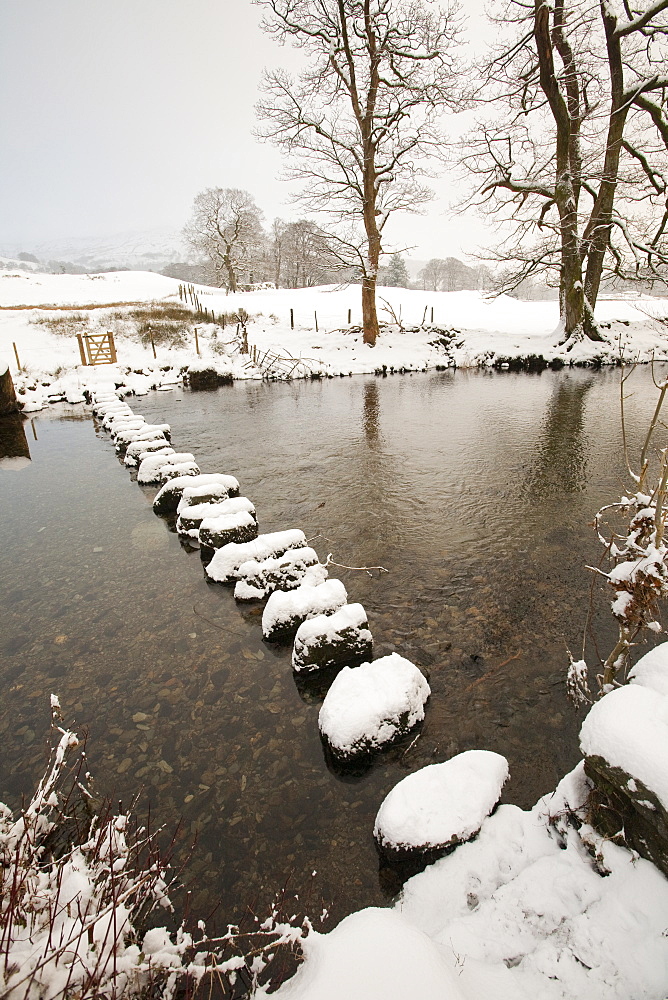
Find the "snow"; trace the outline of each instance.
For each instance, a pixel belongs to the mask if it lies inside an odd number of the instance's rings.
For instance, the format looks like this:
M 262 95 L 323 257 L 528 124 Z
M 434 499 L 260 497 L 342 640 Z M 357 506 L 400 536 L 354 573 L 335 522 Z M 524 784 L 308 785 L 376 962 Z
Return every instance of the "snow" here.
M 319 730 L 337 755 L 347 757 L 379 748 L 424 719 L 426 702 L 431 694 L 428 683 L 418 668 L 396 652 L 386 656 L 353 668 L 345 666 L 334 680 L 322 704 L 319 715 Z
M 357 285 L 295 289 L 270 289 L 226 295 L 222 289 L 196 286 L 202 305 L 217 314 L 243 308 L 252 316 L 247 325 L 248 342 L 263 358 L 268 353 L 298 360 L 298 374 L 347 375 L 373 372 L 382 368 L 420 370 L 438 365 L 488 366 L 496 359 L 542 355 L 548 360 L 587 362 L 597 357 L 614 364 L 621 346 L 628 355 L 643 361 L 668 359 L 668 348 L 659 319 L 668 315 L 668 301 L 650 297 L 598 302 L 597 319 L 613 326 L 602 331 L 608 340 L 603 344 L 586 341 L 567 352 L 559 344 L 559 322 L 557 302 L 522 302 L 505 295 L 491 300 L 478 291 L 434 292 L 380 287 L 378 294 L 380 320 L 388 320 L 381 298 L 402 314 L 409 330 L 385 326 L 373 350 L 363 343 L 359 326 L 346 326 L 349 308 L 355 325 L 361 322 L 361 290 Z M 109 380 L 138 393 L 175 384 L 189 365 L 217 368 L 239 379 L 261 379 L 263 372 L 233 346 L 223 343 L 229 338 L 212 324 L 198 324 L 200 355 L 193 341 L 178 347 L 157 346 L 157 358 L 140 341 L 130 321 L 113 319 L 124 308 L 113 303 L 178 302 L 178 280 L 146 272 L 117 272 L 95 275 L 48 275 L 22 272 L 0 272 L 0 364 L 17 370 L 12 343 L 16 343 L 25 372 L 15 377 L 18 391 L 31 387 L 24 395 L 31 410 L 47 404 L 36 381 L 50 381 L 51 390 L 80 398 L 81 391 Z M 68 306 L 85 315 L 89 332 L 103 332 L 114 326 L 118 363 L 94 368 L 81 366 L 76 336 L 52 333 L 48 326 L 30 321 L 49 316 L 49 306 L 58 308 L 59 317 Z M 440 330 L 453 330 L 451 347 L 447 351 L 437 343 Z M 430 318 L 433 306 L 435 327 L 421 325 L 426 310 Z M 290 325 L 290 309 L 296 318 L 294 330 Z M 317 312 L 319 332 L 314 329 Z
M 265 639 L 283 631 L 294 629 L 295 633 L 302 620 L 321 614 L 334 612 L 347 602 L 347 594 L 342 581 L 332 579 L 315 586 L 303 584 L 290 591 L 274 591 L 269 597 L 262 616 L 262 629 Z
M 636 683 L 648 688 L 668 698 L 668 641 L 658 645 L 652 650 L 644 655 L 633 667 L 629 673 L 629 678 L 632 683 Z
M 588 788 L 581 764 L 529 812 L 504 804 L 483 821 L 478 835 L 407 882 L 393 910 L 367 909 L 349 916 L 328 934 L 310 933 L 303 943 L 306 961 L 295 976 L 272 995 L 277 1000 L 340 1000 L 350 997 L 378 1000 L 436 997 L 447 1000 L 663 1000 L 668 982 L 668 938 L 665 933 L 668 908 L 668 882 L 650 863 L 600 837 L 585 823 L 583 805 Z M 579 831 L 565 818 L 565 810 L 578 811 L 582 825 Z
M 656 690 L 637 682 L 613 690 L 593 705 L 583 723 L 580 735 L 581 750 L 587 756 L 601 755 L 610 765 L 621 768 L 634 778 L 638 779 L 656 794 L 664 807 L 668 810 L 668 698 Z
M 465 1000 L 465 995 L 460 992 L 456 973 L 448 966 L 441 953 L 441 949 L 419 930 L 411 926 L 398 912 L 387 909 L 369 908 L 347 916 L 328 936 L 311 931 L 302 943 L 306 961 L 292 979 L 271 995 L 279 1000 L 407 1000 L 412 997 L 421 1000 Z M 258 990 L 256 997 L 270 996 L 263 990 Z
M 503 786 L 509 775 L 508 763 L 502 755 L 486 750 L 469 750 L 457 755 L 446 762 L 429 765 L 407 776 L 392 789 L 383 802 L 376 817 L 373 834 L 381 846 L 401 850 L 421 850 L 444 847 L 452 843 L 468 840 L 478 831 L 499 800 Z
M 228 583 L 238 577 L 239 567 L 249 560 L 261 560 L 282 555 L 289 549 L 306 547 L 306 538 L 302 529 L 287 529 L 287 530 L 259 535 L 256 539 L 245 543 L 230 543 L 217 550 L 206 569 L 207 576 L 212 580 L 219 583 Z

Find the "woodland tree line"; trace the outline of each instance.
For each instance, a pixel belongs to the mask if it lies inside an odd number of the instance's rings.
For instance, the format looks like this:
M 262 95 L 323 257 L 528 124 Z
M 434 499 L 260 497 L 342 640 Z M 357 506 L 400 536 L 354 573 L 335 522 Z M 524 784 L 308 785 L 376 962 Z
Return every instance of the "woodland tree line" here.
M 470 186 L 464 207 L 475 208 L 505 226 L 490 259 L 502 265 L 502 285 L 507 291 L 543 275 L 558 291 L 566 347 L 583 338 L 602 339 L 593 313 L 602 284 L 609 277 L 666 283 L 668 268 L 668 0 L 493 0 L 489 8 L 496 39 L 482 58 L 465 63 L 461 47 L 462 14 L 457 7 L 420 0 L 256 0 L 264 11 L 263 28 L 281 44 L 288 42 L 301 51 L 303 70 L 295 76 L 284 70 L 266 72 L 258 112 L 260 136 L 284 149 L 292 179 L 302 182 L 301 204 L 312 217 L 288 223 L 276 220 L 266 234 L 252 196 L 235 189 L 209 189 L 197 196 L 186 236 L 211 269 L 217 283 L 235 289 L 242 271 L 247 280 L 300 285 L 332 280 L 360 280 L 365 341 L 373 346 L 377 337 L 376 286 L 399 259 L 385 237 L 386 224 L 395 212 L 419 210 L 432 196 L 424 181 L 437 163 L 464 168 Z M 464 138 L 450 143 L 443 131 L 462 111 L 475 112 L 476 122 Z

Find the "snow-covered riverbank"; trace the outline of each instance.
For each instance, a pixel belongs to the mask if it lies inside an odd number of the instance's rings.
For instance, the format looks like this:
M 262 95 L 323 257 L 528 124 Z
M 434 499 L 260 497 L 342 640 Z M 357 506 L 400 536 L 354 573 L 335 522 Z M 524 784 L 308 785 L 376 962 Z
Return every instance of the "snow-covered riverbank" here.
M 668 299 L 645 298 L 601 301 L 596 311 L 609 342 L 603 345 L 585 341 L 567 354 L 560 345 L 557 302 L 523 302 L 504 296 L 491 300 L 474 291 L 444 293 L 380 287 L 378 294 L 379 316 L 386 324 L 374 349 L 362 344 L 359 286 L 270 290 L 225 295 L 221 289 L 197 287 L 200 306 L 215 316 L 217 323 L 197 321 L 198 339 L 189 331 L 176 346 L 156 346 L 156 358 L 149 343 L 141 340 L 129 314 L 133 304 L 179 303 L 179 281 L 150 272 L 115 272 L 96 275 L 48 275 L 6 271 L 0 277 L 0 366 L 9 365 L 18 388 L 36 387 L 29 394 L 29 409 L 45 404 L 48 394 L 62 392 L 74 401 L 83 389 L 99 381 L 97 371 L 81 366 L 76 331 L 96 333 L 114 330 L 118 361 L 113 371 L 108 365 L 101 370 L 136 393 L 176 383 L 188 367 L 210 368 L 236 379 L 261 378 L 275 357 L 286 359 L 275 367 L 278 374 L 327 376 L 426 369 L 441 366 L 490 366 L 536 355 L 555 363 L 614 362 L 622 349 L 627 359 L 668 359 Z M 246 334 L 249 353 L 240 353 L 241 339 L 233 319 L 223 329 L 220 317 L 234 315 L 241 309 L 247 313 Z M 75 312 L 74 321 L 58 333 L 48 321 Z M 18 374 L 14 344 L 24 373 Z

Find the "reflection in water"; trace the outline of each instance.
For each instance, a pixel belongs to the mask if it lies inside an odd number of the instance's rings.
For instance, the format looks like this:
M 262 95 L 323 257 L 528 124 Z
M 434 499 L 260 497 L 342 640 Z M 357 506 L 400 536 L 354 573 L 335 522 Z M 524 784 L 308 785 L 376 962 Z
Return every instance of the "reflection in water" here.
M 587 455 L 586 441 L 583 437 L 584 431 L 584 409 L 588 395 L 594 383 L 594 376 L 581 377 L 581 373 L 573 373 L 566 376 L 554 387 L 541 428 L 540 436 L 535 455 L 527 476 L 528 492 L 532 499 L 542 499 L 554 494 L 558 496 L 584 490 Z
M 14 414 L 0 418 L 0 470 L 18 470 L 24 468 L 30 464 L 31 456 L 22 416 L 18 414 Z
M 379 417 L 380 411 L 378 383 L 375 381 L 367 381 L 364 385 L 363 414 L 363 420 L 365 435 L 369 447 L 373 447 L 378 443 L 379 437 Z
M 372 823 L 383 797 L 405 774 L 474 746 L 504 753 L 512 770 L 508 799 L 529 806 L 577 760 L 578 717 L 565 702 L 564 645 L 577 646 L 591 581 L 583 567 L 599 554 L 588 522 L 621 479 L 616 376 L 546 373 L 539 377 L 459 372 L 377 381 L 373 378 L 286 384 L 241 383 L 213 394 L 157 393 L 141 398 L 141 412 L 150 420 L 170 422 L 177 445 L 194 453 L 202 470 L 232 473 L 257 507 L 262 532 L 300 526 L 319 552 L 349 566 L 384 565 L 390 572 L 378 576 L 336 569 L 350 596 L 368 611 L 376 658 L 395 650 L 422 667 L 433 691 L 420 737 L 388 749 L 350 774 L 326 765 L 317 717 L 326 683 L 294 680 L 288 649 L 261 641 L 261 605 L 238 607 L 229 589 L 207 585 L 198 553 L 188 556 L 149 505 L 154 491 L 138 488 L 117 458 L 109 438 L 89 421 L 56 419 L 60 406 L 39 418 L 39 440 L 31 443 L 33 461 L 22 476 L 0 476 L 3 516 L 0 525 L 0 740 L 0 797 L 16 805 L 43 768 L 51 692 L 58 693 L 69 723 L 90 728 L 89 757 L 99 792 L 128 801 L 140 788 L 156 822 L 172 829 L 178 818 L 199 843 L 187 870 L 198 911 L 222 899 L 221 920 L 238 920 L 249 901 L 263 907 L 291 874 L 297 892 L 311 871 L 335 921 L 357 907 L 384 902 L 390 875 L 379 884 Z M 537 458 L 550 453 L 555 483 L 582 483 L 562 502 L 565 493 L 517 490 Z M 629 437 L 639 437 L 655 395 L 649 372 L 629 405 Z M 571 450 L 578 453 L 578 476 L 572 474 Z

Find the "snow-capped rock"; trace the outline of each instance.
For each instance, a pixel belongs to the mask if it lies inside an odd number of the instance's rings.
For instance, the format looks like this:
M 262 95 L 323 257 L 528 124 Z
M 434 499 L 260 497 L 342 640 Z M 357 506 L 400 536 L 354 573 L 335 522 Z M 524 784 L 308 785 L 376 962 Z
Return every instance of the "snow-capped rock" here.
M 328 580 L 316 586 L 303 584 L 288 592 L 275 590 L 270 596 L 265 607 L 262 618 L 263 638 L 268 641 L 286 641 L 293 638 L 302 622 L 316 615 L 331 613 L 337 610 L 347 602 L 347 594 L 343 583 L 338 580 Z
M 380 748 L 409 730 L 424 718 L 424 706 L 430 694 L 429 685 L 420 670 L 408 660 L 395 652 L 379 659 L 353 668 L 345 666 L 335 679 L 322 704 L 319 716 L 319 730 L 336 756 L 348 758 Z
M 386 797 L 377 814 L 374 827 L 374 836 L 380 847 L 391 852 L 428 852 L 441 851 L 471 838 L 479 831 L 485 819 L 498 803 L 503 786 L 509 775 L 507 759 L 498 753 L 481 750 L 469 750 L 457 755 L 446 762 L 429 765 L 409 775 L 397 784 Z
M 212 581 L 224 584 L 232 583 L 238 577 L 239 567 L 250 559 L 260 561 L 271 557 L 275 558 L 280 556 L 290 549 L 306 547 L 306 539 L 302 529 L 290 529 L 282 531 L 262 534 L 253 540 L 242 544 L 232 543 L 217 549 L 213 557 L 206 568 L 206 574 Z
M 314 586 L 327 580 L 328 572 L 325 566 L 320 564 L 315 550 L 309 547 L 289 550 L 277 558 L 269 558 L 261 561 L 249 560 L 240 566 L 238 572 L 239 578 L 235 586 L 234 597 L 238 600 L 262 600 L 275 590 L 289 591 L 304 583 Z
M 162 516 L 172 514 L 176 511 L 186 489 L 194 489 L 205 486 L 221 486 L 226 489 L 230 497 L 235 497 L 239 495 L 239 483 L 235 477 L 220 473 L 207 473 L 194 476 L 185 476 L 172 479 L 164 484 L 157 494 L 153 502 L 153 511 Z
M 373 647 L 372 636 L 369 630 L 366 612 L 360 603 L 345 605 L 331 615 L 319 615 L 304 622 L 300 626 L 295 637 L 292 658 L 292 666 L 297 673 L 342 666 L 355 666 L 365 661 L 371 660 Z

